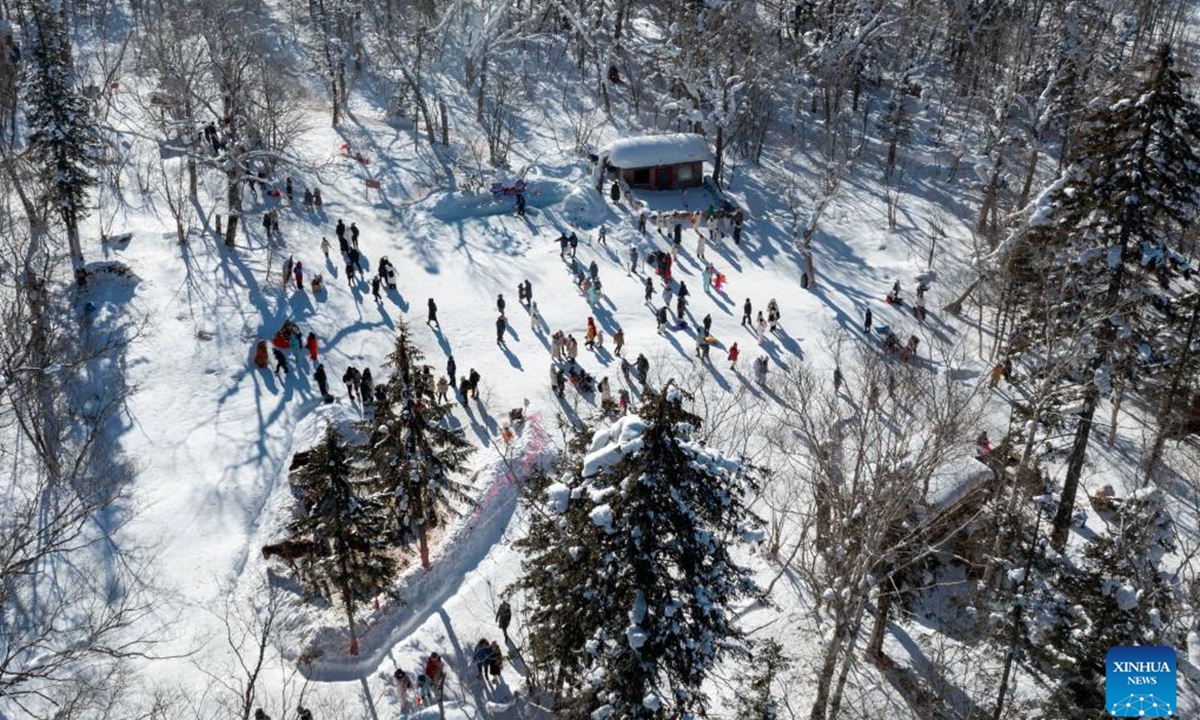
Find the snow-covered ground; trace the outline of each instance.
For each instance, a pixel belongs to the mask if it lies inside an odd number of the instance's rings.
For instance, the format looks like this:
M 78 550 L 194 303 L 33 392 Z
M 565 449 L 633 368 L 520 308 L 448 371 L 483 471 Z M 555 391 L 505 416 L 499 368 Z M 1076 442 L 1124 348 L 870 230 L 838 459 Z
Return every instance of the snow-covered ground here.
M 461 375 L 476 367 L 482 375 L 482 402 L 459 406 L 454 415 L 480 449 L 475 458 L 482 513 L 450 533 L 430 575 L 401 581 L 407 604 L 371 613 L 361 655 L 347 656 L 348 637 L 336 611 L 296 611 L 287 623 L 295 644 L 282 653 L 290 660 L 317 648 L 320 656 L 304 674 L 390 717 L 396 710 L 387 679 L 396 667 L 413 670 L 431 650 L 448 656 L 458 677 L 452 694 L 475 709 L 488 701 L 465 671 L 476 638 L 498 635 L 492 618 L 498 595 L 520 569 L 509 540 L 521 530 L 513 490 L 497 489 L 496 463 L 507 448 L 497 436 L 509 409 L 529 401 L 547 438 L 557 412 L 573 418 L 591 409 L 571 391 L 562 403 L 549 390 L 549 335 L 517 301 L 516 285 L 528 279 L 546 327 L 582 337 L 588 315 L 594 316 L 609 343 L 595 352 L 581 351 L 582 363 L 593 374 L 624 384 L 610 338 L 623 327 L 628 357 L 647 354 L 654 374 L 664 379 L 692 360 L 694 331 L 656 332 L 653 310 L 644 302 L 645 255 L 669 244 L 653 227 L 641 235 L 629 204 L 613 205 L 592 188 L 587 159 L 537 146 L 519 147 L 530 188 L 528 216 L 516 217 L 511 200 L 420 187 L 425 153 L 409 134 L 372 120 L 369 107 L 356 107 L 357 146 L 372 159 L 367 166 L 339 153 L 342 138 L 328 127 L 308 132 L 299 153 L 314 160 L 334 159 L 320 176 L 325 205 L 314 213 L 276 198 L 249 207 L 247 232 L 231 252 L 204 230 L 180 247 L 151 203 L 121 214 L 116 226 L 135 235 L 127 245 L 104 247 L 105 256 L 127 263 L 140 279 L 132 305 L 152 316 L 149 331 L 134 345 L 130 366 L 138 392 L 129 406 L 134 428 L 120 439 L 122 448 L 142 462 L 127 540 L 155 548 L 158 582 L 175 600 L 160 607 L 159 619 L 169 630 L 168 654 L 195 652 L 186 658 L 146 662 L 145 672 L 165 682 L 180 678 L 204 685 L 194 666 L 226 661 L 219 607 L 226 592 L 252 603 L 262 595 L 268 566 L 257 549 L 278 537 L 292 502 L 285 478 L 291 454 L 312 445 L 325 423 L 359 415 L 337 379 L 348 365 L 372 368 L 378 378 L 398 320 L 407 320 L 438 375 L 453 353 Z M 705 255 L 729 280 L 721 293 L 703 288 L 694 232 L 687 229 L 675 274 L 689 285 L 692 322 L 711 314 L 718 347 L 712 354 L 711 382 L 731 392 L 752 384 L 750 362 L 765 353 L 776 370 L 798 362 L 830 367 L 829 333 L 845 329 L 846 342 L 862 342 L 861 313 L 871 306 L 879 323 L 922 336 L 924 347 L 957 345 L 964 334 L 938 314 L 943 289 L 934 282 L 926 326 L 881 302 L 895 278 L 909 289 L 925 268 L 926 240 L 916 221 L 886 232 L 881 201 L 871 186 L 852 183 L 827 213 L 813 244 L 818 279 L 811 291 L 800 290 L 801 259 L 790 231 L 793 223 L 770 178 L 805 168 L 776 161 L 773 169 L 737 172 L 729 194 L 748 214 L 742 245 L 709 242 Z M 289 318 L 316 334 L 338 403 L 323 407 L 306 357 L 283 379 L 250 363 L 255 340 L 269 337 Z M 357 224 L 365 264 L 387 255 L 398 269 L 399 287 L 375 302 L 366 283 L 348 284 L 333 234 L 338 219 Z M 605 296 L 591 311 L 560 256 L 558 235 L 573 230 L 579 233 L 578 261 L 598 263 Z M 774 297 L 781 307 L 783 332 L 759 346 L 753 331 L 739 324 L 745 298 L 759 311 Z M 304 263 L 306 278 L 320 272 L 327 288 L 320 296 L 281 281 L 281 265 L 289 255 Z M 269 244 L 257 219 L 270 208 L 279 208 L 283 242 Z M 638 193 L 651 209 L 681 207 L 689 200 L 678 193 Z M 508 326 L 503 346 L 495 342 L 496 295 L 506 297 Z M 724 350 L 736 342 L 744 355 L 735 373 L 724 360 Z M 427 298 L 438 301 L 440 329 L 425 325 Z M 323 235 L 335 243 L 331 261 L 324 260 L 318 245 Z M 366 172 L 384 180 L 380 193 L 364 189 Z M 631 244 L 639 250 L 638 272 L 627 272 Z M 607 246 L 596 241 L 599 224 L 609 227 Z M 750 558 L 768 578 L 773 572 L 760 558 Z M 910 210 L 919 216 L 924 199 L 913 198 Z M 941 261 L 939 275 L 958 270 Z M 495 707 L 481 716 L 504 717 Z M 296 188 L 317 182 L 304 176 Z
M 129 384 L 136 386 L 119 446 L 141 470 L 130 489 L 132 519 L 117 539 L 152 554 L 157 612 L 143 623 L 159 635 L 154 658 L 138 662 L 139 676 L 153 685 L 180 686 L 202 695 L 217 674 L 235 663 L 226 640 L 225 602 L 261 608 L 269 584 L 284 591 L 278 652 L 262 679 L 264 697 L 279 697 L 287 685 L 306 684 L 354 717 L 396 718 L 400 710 L 389 678 L 397 667 L 414 672 L 433 650 L 449 659 L 448 718 L 524 718 L 515 696 L 526 692 L 515 664 L 505 667 L 504 685 L 488 690 L 473 677 L 469 658 L 477 638 L 500 638 L 493 616 L 500 594 L 519 573 L 520 557 L 511 544 L 524 528 L 518 492 L 522 473 L 549 457 L 558 438 L 556 415 L 573 420 L 591 413 L 593 401 L 568 392 L 564 401 L 550 392 L 550 333 L 560 329 L 581 341 L 590 315 L 605 335 L 604 347 L 579 353 L 586 370 L 627 388 L 610 343 L 614 331 L 624 329 L 627 356 L 647 355 L 653 378 L 680 377 L 693 362 L 694 329 L 657 334 L 653 307 L 644 301 L 647 252 L 668 249 L 668 238 L 653 227 L 637 232 L 637 209 L 595 191 L 587 159 L 562 135 L 526 133 L 512 153 L 529 186 L 527 216 L 516 216 L 512 199 L 457 192 L 423 138 L 389 123 L 366 93 L 352 96 L 351 114 L 340 131 L 325 126 L 327 108 L 313 100 L 314 125 L 296 146 L 297 160 L 314 168 L 308 176 L 296 171 L 297 202 L 247 195 L 246 227 L 231 250 L 198 221 L 187 245 L 175 242 L 172 222 L 157 193 L 109 197 L 90 221 L 84 237 L 98 237 L 97 217 L 134 236 L 128 243 L 89 244 L 88 259 L 119 260 L 138 277 L 131 297 L 95 292 L 100 311 L 146 313 L 151 320 L 128 357 Z M 762 166 L 730 168 L 729 197 L 747 213 L 742 243 L 709 242 L 704 254 L 728 282 L 720 293 L 703 287 L 694 231 L 687 229 L 674 275 L 688 283 L 691 327 L 710 314 L 716 339 L 707 381 L 753 412 L 774 400 L 755 389 L 750 363 L 765 354 L 774 373 L 800 362 L 831 375 L 836 346 L 880 340 L 861 331 L 864 310 L 872 309 L 875 323 L 921 338 L 923 368 L 978 385 L 987 366 L 977 348 L 991 344 L 987 331 L 939 310 L 961 289 L 973 216 L 963 200 L 977 194 L 979 181 L 971 171 L 945 181 L 948 159 L 917 132 L 897 229 L 888 231 L 879 167 L 844 178 L 811 240 L 817 280 L 805 290 L 793 177 L 819 187 L 820 154 L 764 155 Z M 471 478 L 480 503 L 436 538 L 432 571 L 410 567 L 397 583 L 404 603 L 387 600 L 361 614 L 363 637 L 355 657 L 339 611 L 302 603 L 280 560 L 264 561 L 260 546 L 278 540 L 294 503 L 286 479 L 291 456 L 315 443 L 325 425 L 361 418 L 339 379 L 347 366 L 370 367 L 379 380 L 399 321 L 406 321 L 437 376 L 453 354 L 461 376 L 476 368 L 482 376 L 480 401 L 457 405 L 453 417 L 477 446 Z M 805 672 L 822 641 L 809 599 L 786 576 L 772 595 L 776 606 L 744 608 L 744 627 L 782 639 Z M 307 357 L 292 358 L 292 372 L 282 378 L 253 366 L 253 348 L 289 319 L 316 333 L 336 403 L 323 405 Z M 338 219 L 358 224 L 364 265 L 388 256 L 398 270 L 398 288 L 375 301 L 366 282 L 348 283 L 333 231 Z M 912 673 L 926 673 L 934 659 L 945 668 L 962 649 L 919 621 L 915 627 L 892 624 L 886 647 Z M 598 264 L 604 297 L 594 310 L 576 287 L 556 239 L 573 231 L 579 234 L 578 262 Z M 905 691 L 896 681 L 863 664 L 864 701 L 899 719 L 910 709 L 887 699 Z M 896 279 L 911 297 L 918 275 L 931 280 L 926 323 L 882 301 Z M 739 322 L 747 297 L 758 313 L 774 298 L 782 311 L 782 332 L 762 342 Z M 706 207 L 708 191 L 635 194 L 651 210 Z M 114 97 L 111 121 L 126 130 L 142 130 L 135 81 Z M 532 420 L 510 444 L 500 437 L 509 411 L 528 402 Z M 279 210 L 282 240 L 268 243 L 258 219 L 269 209 Z M 288 256 L 304 263 L 306 289 L 298 290 L 281 272 Z M 517 300 L 517 284 L 530 280 L 543 326 Z M 766 583 L 779 569 L 747 549 L 739 553 Z M 297 200 L 306 185 L 321 187 L 325 205 L 310 213 Z M 943 679 L 950 702 L 963 707 L 962 677 Z M 507 305 L 504 344 L 496 343 L 497 295 Z M 793 706 L 805 708 L 816 688 L 797 683 Z M 967 445 L 962 447 L 962 477 L 979 472 Z M 134 139 L 131 152 L 142 157 L 158 152 L 156 144 Z M 711 691 L 724 700 L 736 679 L 718 678 Z M 735 342 L 743 352 L 735 372 L 723 358 Z M 425 324 L 429 298 L 437 300 L 439 327 Z M 510 652 L 519 649 L 522 632 L 518 605 Z M 933 490 L 954 498 L 957 475 Z M 319 272 L 326 290 L 314 296 L 307 284 Z M 371 161 L 366 165 L 340 149 L 346 142 Z M 318 247 L 324 235 L 335 245 L 328 262 Z M 1008 413 L 999 408 L 991 418 L 999 435 Z M 942 229 L 930 267 L 933 221 Z M 636 273 L 628 272 L 631 245 L 640 257 Z M 599 226 L 608 228 L 607 245 L 598 243 Z M 602 141 L 620 136 L 609 126 Z

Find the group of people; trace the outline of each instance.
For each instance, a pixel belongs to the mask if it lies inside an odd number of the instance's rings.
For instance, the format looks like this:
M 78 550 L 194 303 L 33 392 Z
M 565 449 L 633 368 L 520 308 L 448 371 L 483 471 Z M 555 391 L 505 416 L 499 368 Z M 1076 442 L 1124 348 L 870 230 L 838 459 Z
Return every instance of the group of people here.
M 393 675 L 395 690 L 401 706 L 401 712 L 408 712 L 415 691 L 415 704 L 420 707 L 428 707 L 442 699 L 446 676 L 445 660 L 436 652 L 432 652 L 415 674 L 415 680 L 403 669 L 397 668 Z M 471 658 L 477 669 L 481 680 L 486 684 L 491 680 L 500 681 L 502 672 L 504 654 L 498 642 L 481 639 L 476 645 Z M 509 642 L 508 629 L 512 619 L 511 605 L 503 600 L 497 608 L 495 615 L 496 621 L 502 632 L 505 642 Z

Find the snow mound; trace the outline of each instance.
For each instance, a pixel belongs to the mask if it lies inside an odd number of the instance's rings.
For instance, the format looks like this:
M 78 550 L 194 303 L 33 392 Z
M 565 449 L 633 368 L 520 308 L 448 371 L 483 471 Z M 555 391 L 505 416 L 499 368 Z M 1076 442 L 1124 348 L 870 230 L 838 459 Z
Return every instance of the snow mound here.
M 595 227 L 601 224 L 607 216 L 608 209 L 602 196 L 593 187 L 577 187 L 572 188 L 563 200 L 561 206 L 561 211 L 565 218 L 573 225 L 586 228 Z
M 491 193 L 481 192 L 476 194 L 454 193 L 438 193 L 417 206 L 442 222 L 454 222 L 474 218 L 513 213 L 515 205 L 515 196 L 494 197 Z M 557 205 L 572 197 L 580 189 L 567 182 L 550 178 L 539 178 L 527 182 L 525 196 L 528 207 L 545 208 Z

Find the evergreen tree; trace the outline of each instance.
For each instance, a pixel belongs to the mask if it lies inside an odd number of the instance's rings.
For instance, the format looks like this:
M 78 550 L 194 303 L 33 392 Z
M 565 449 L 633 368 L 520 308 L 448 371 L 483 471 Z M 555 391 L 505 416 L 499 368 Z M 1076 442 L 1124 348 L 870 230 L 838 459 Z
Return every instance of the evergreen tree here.
M 446 513 L 456 512 L 458 507 L 472 504 L 469 486 L 456 480 L 455 476 L 465 471 L 472 447 L 461 429 L 449 426 L 450 405 L 437 403 L 432 374 L 426 366 L 422 366 L 423 354 L 411 341 L 406 323 L 400 322 L 395 345 L 385 364 L 395 370 L 383 387 L 383 397 L 376 402 L 374 421 L 363 422 L 370 439 L 365 451 L 369 462 L 368 474 L 390 495 L 395 534 L 403 542 L 417 541 L 423 566 L 430 567 L 427 531 L 441 522 Z
M 1060 375 L 1064 384 L 1075 387 L 1080 406 L 1062 494 L 1054 524 L 1051 543 L 1060 551 L 1065 544 L 1096 411 L 1101 399 L 1125 376 L 1136 380 L 1145 358 L 1152 357 L 1160 335 L 1178 314 L 1166 312 L 1174 300 L 1160 281 L 1151 258 L 1172 256 L 1182 229 L 1191 224 L 1200 201 L 1200 116 L 1197 105 L 1183 93 L 1183 75 L 1174 68 L 1171 50 L 1165 45 L 1156 55 L 1147 80 L 1130 95 L 1099 107 L 1077 138 L 1073 163 L 1041 197 L 1008 264 L 1023 300 L 1018 311 L 1023 315 L 1009 349 L 1015 355 L 1023 355 L 1036 372 Z
M 730 545 L 758 520 L 747 507 L 746 495 L 758 486 L 755 469 L 706 447 L 697 435 L 702 420 L 682 407 L 683 393 L 669 388 L 664 394 L 651 393 L 638 414 L 625 417 L 595 433 L 590 442 L 578 437 L 561 456 L 556 475 L 535 480 L 535 496 L 546 500 L 536 506 L 528 536 L 517 543 L 527 554 L 523 577 L 516 586 L 527 593 L 531 649 L 561 699 L 556 718 L 667 718 L 706 710 L 700 686 L 722 656 L 745 653 L 746 648 L 730 607 L 741 598 L 762 596 L 747 570 L 730 558 Z
M 782 645 L 775 638 L 769 638 L 757 643 L 753 655 L 755 673 L 750 679 L 748 692 L 738 694 L 738 706 L 735 715 L 740 720 L 777 720 L 781 717 L 773 691 L 773 687 L 780 674 L 788 669 L 790 661 L 784 653 Z
M 1116 646 L 1181 644 L 1182 638 L 1166 636 L 1175 612 L 1176 584 L 1162 566 L 1161 559 L 1175 549 L 1174 523 L 1164 508 L 1160 491 L 1148 490 L 1120 502 L 1104 511 L 1108 532 L 1087 544 L 1081 558 L 1044 554 L 1033 566 L 1033 575 L 1023 593 L 1015 587 L 1011 590 L 1025 605 L 1022 634 L 1025 653 L 1036 666 L 1058 680 L 1045 702 L 1046 717 L 1075 719 L 1101 716 L 1105 709 L 1105 656 L 1109 649 Z
M 294 473 L 292 483 L 314 501 L 307 513 L 290 524 L 293 537 L 314 537 L 324 556 L 317 565 L 315 577 L 310 578 L 310 584 L 318 588 L 326 584 L 334 588 L 346 613 L 351 633 L 351 653 L 357 653 L 355 611 L 359 604 L 367 601 L 389 586 L 396 574 L 396 562 L 385 542 L 388 514 L 386 499 L 356 480 L 351 448 L 336 428 L 330 426 L 326 430 L 322 443 L 310 451 L 308 462 Z
M 70 254 L 78 282 L 84 283 L 83 260 L 78 225 L 86 215 L 89 190 L 97 183 L 89 171 L 94 164 L 99 135 L 97 127 L 90 115 L 88 103 L 76 87 L 70 39 L 65 21 L 44 5 L 33 4 L 33 32 L 26 90 L 29 153 L 38 169 L 43 203 L 55 207 L 67 232 Z

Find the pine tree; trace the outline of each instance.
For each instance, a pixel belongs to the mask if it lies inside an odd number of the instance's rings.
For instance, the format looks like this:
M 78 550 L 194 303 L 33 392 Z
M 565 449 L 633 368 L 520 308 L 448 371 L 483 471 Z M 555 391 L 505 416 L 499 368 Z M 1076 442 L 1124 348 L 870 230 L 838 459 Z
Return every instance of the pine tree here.
M 769 638 L 757 643 L 753 655 L 754 667 L 756 672 L 749 681 L 748 692 L 739 693 L 737 710 L 734 716 L 742 720 L 778 720 L 780 714 L 773 690 L 773 686 L 781 673 L 786 671 L 790 665 L 790 661 L 784 653 L 782 645 L 773 638 Z
M 444 516 L 472 503 L 469 486 L 456 480 L 455 476 L 465 471 L 472 447 L 461 429 L 449 426 L 450 405 L 436 403 L 432 374 L 422 364 L 424 354 L 411 342 L 407 326 L 401 321 L 397 330 L 395 345 L 385 364 L 395 371 L 383 386 L 383 397 L 376 402 L 374 419 L 362 424 L 370 439 L 365 452 L 370 465 L 367 472 L 380 487 L 391 495 L 390 503 L 396 537 L 403 542 L 417 541 L 423 566 L 430 567 L 427 532 L 441 522 Z
M 34 38 L 31 47 L 26 93 L 29 153 L 38 169 L 43 203 L 55 207 L 66 229 L 70 254 L 78 282 L 84 283 L 83 259 L 78 225 L 87 215 L 88 192 L 97 182 L 88 170 L 94 166 L 99 137 L 97 126 L 90 115 L 88 103 L 76 87 L 70 39 L 65 21 L 44 5 L 33 4 Z
M 561 701 L 556 718 L 665 718 L 706 709 L 700 687 L 721 657 L 747 652 L 741 631 L 736 627 L 731 607 L 738 599 L 762 596 L 747 570 L 732 560 L 729 546 L 757 521 L 745 499 L 758 485 L 755 469 L 706 447 L 697 436 L 702 420 L 682 407 L 684 393 L 670 388 L 663 394 L 651 393 L 638 414 L 627 416 L 596 432 L 591 439 L 577 438 L 561 456 L 555 475 L 534 480 L 535 496 L 546 500 L 534 506 L 529 535 L 517 543 L 527 554 L 523 577 L 516 586 L 527 594 L 531 649 Z
M 1027 589 L 1011 588 L 1024 604 L 1023 650 L 1036 666 L 1057 680 L 1043 707 L 1047 717 L 1077 719 L 1096 717 L 1104 713 L 1105 655 L 1115 646 L 1174 644 L 1182 639 L 1165 635 L 1175 612 L 1177 587 L 1163 567 L 1162 558 L 1175 550 L 1174 522 L 1164 508 L 1161 492 L 1148 489 L 1105 510 L 1108 532 L 1087 544 L 1080 558 L 1043 555 L 1035 565 Z
M 1008 265 L 1024 299 L 1011 353 L 1024 356 L 1037 373 L 1060 374 L 1065 385 L 1074 385 L 1081 402 L 1061 498 L 1054 522 L 1052 544 L 1061 551 L 1065 544 L 1096 410 L 1116 378 L 1137 376 L 1143 360 L 1172 316 L 1163 311 L 1172 301 L 1148 263 L 1152 255 L 1169 255 L 1200 204 L 1200 114 L 1196 104 L 1183 93 L 1183 75 L 1174 69 L 1171 49 L 1164 45 L 1151 65 L 1149 77 L 1135 92 L 1096 111 L 1078 137 L 1072 166 L 1042 196 Z
M 346 613 L 351 635 L 351 653 L 357 653 L 355 611 L 360 603 L 367 601 L 389 586 L 396 574 L 396 563 L 389 546 L 384 541 L 389 516 L 385 498 L 354 478 L 353 451 L 337 429 L 331 426 L 326 429 L 322 443 L 310 451 L 308 462 L 295 473 L 292 483 L 314 501 L 307 513 L 290 524 L 293 537 L 313 537 L 324 555 L 317 566 L 316 575 L 308 580 L 317 589 L 326 584 L 334 588 Z

